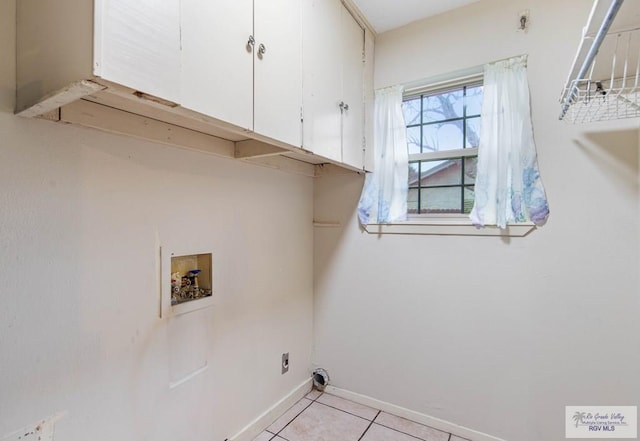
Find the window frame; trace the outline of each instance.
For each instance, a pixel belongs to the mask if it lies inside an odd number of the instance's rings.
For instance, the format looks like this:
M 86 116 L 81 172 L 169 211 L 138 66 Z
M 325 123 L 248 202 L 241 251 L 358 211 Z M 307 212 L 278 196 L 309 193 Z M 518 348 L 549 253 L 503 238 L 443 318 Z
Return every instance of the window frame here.
M 373 223 L 362 226 L 368 234 L 383 235 L 389 234 L 402 235 L 472 236 L 493 237 L 524 237 L 537 228 L 532 222 L 508 224 L 504 230 L 494 226 L 477 227 L 472 224 L 468 214 L 462 213 L 416 213 L 409 214 L 407 221 L 390 224 L 381 224 Z M 469 86 L 483 84 L 484 76 L 480 66 L 455 75 L 435 78 L 430 81 L 422 81 L 418 83 L 406 84 L 403 101 L 423 95 L 439 91 L 443 92 L 464 86 Z M 458 152 L 458 157 L 464 158 L 477 155 L 479 147 L 414 154 L 409 154 L 409 162 L 420 160 L 439 160 L 453 158 L 452 152 Z

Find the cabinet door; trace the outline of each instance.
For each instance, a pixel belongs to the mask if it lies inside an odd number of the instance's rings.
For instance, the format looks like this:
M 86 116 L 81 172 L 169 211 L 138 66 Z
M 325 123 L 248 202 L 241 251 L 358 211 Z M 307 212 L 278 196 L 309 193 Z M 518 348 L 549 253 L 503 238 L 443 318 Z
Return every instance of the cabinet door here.
M 373 128 L 373 116 L 374 92 L 373 88 L 374 78 L 374 47 L 375 43 L 373 35 L 367 29 L 365 32 L 365 52 L 364 75 L 363 83 L 364 87 L 364 111 L 365 115 L 364 120 L 364 132 L 365 144 L 364 167 L 366 171 L 373 171 L 375 159 L 374 151 Z
M 321 156 L 338 161 L 342 161 L 341 146 L 340 113 L 339 104 L 341 100 L 341 47 L 342 41 L 340 29 L 341 25 L 341 10 L 342 6 L 338 0 L 305 0 L 303 4 L 303 64 L 304 68 L 303 87 L 304 120 L 303 125 L 303 147 Z
M 107 80 L 172 101 L 180 102 L 180 0 L 96 0 L 94 12 L 94 74 Z
M 299 147 L 302 143 L 301 109 L 302 103 L 302 37 L 301 20 L 302 8 L 300 0 L 254 0 L 254 27 L 256 43 L 254 65 L 254 132 Z M 264 44 L 265 52 L 261 55 L 258 50 Z
M 363 168 L 363 144 L 364 114 L 363 81 L 364 66 L 363 62 L 364 40 L 364 30 L 346 9 L 342 6 L 342 93 L 344 102 L 350 107 L 342 113 L 342 162 L 355 167 Z
M 253 47 L 248 42 L 253 33 L 253 13 L 252 0 L 181 0 L 182 63 L 182 71 L 181 86 L 183 107 L 205 114 L 250 130 L 253 126 Z

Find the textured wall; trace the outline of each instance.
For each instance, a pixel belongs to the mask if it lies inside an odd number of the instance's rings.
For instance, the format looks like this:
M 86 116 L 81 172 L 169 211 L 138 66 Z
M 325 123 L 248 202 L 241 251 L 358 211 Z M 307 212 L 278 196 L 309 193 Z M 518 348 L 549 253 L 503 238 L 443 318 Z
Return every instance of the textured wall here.
M 229 438 L 309 377 L 312 339 L 312 180 L 203 154 L 44 121 L 13 117 L 14 1 L 1 0 L 0 7 L 0 252 L 0 438 L 52 414 L 66 413 L 57 424 L 55 439 L 74 441 L 87 440 L 181 440 L 222 441 Z M 157 257 L 159 243 L 171 249 L 211 250 L 214 260 L 214 306 L 172 319 L 157 317 L 159 303 Z M 206 370 L 172 390 L 169 385 L 207 363 Z M 280 376 L 280 353 L 292 354 L 289 374 Z
M 329 369 L 334 385 L 512 441 L 556 440 L 564 438 L 564 405 L 615 404 L 639 405 L 640 329 L 637 318 L 640 305 L 640 256 L 638 142 L 637 120 L 572 127 L 558 120 L 560 94 L 591 5 L 583 0 L 538 1 L 486 0 L 379 36 L 376 42 L 376 88 L 435 77 L 513 55 L 528 53 L 533 117 L 541 171 L 552 211 L 548 224 L 524 238 L 409 236 L 370 236 L 360 230 L 354 213 L 363 181 L 357 177 L 323 177 L 315 183 L 315 219 L 342 222 L 342 228 L 315 230 L 315 363 Z M 528 33 L 516 33 L 518 10 L 531 10 L 531 26 Z

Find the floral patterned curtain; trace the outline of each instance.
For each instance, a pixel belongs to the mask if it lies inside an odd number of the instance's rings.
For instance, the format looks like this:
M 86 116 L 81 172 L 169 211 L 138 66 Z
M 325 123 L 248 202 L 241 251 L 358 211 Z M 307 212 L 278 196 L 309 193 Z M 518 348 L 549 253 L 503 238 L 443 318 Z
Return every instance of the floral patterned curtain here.
M 548 218 L 549 210 L 545 192 L 539 173 L 530 112 L 530 98 L 526 70 L 527 56 L 521 56 L 485 65 L 484 72 L 484 92 L 482 112 L 482 121 L 475 188 L 475 203 L 470 215 L 473 224 L 478 226 L 493 225 L 504 228 L 511 222 L 524 222 L 531 221 L 537 225 L 543 224 Z
M 375 94 L 374 123 L 374 140 L 375 158 L 374 171 L 366 175 L 364 187 L 358 206 L 358 216 L 362 224 L 375 223 L 390 223 L 407 220 L 408 162 L 408 154 L 405 122 L 402 109 L 403 87 L 399 86 L 394 86 L 388 88 L 377 90 Z

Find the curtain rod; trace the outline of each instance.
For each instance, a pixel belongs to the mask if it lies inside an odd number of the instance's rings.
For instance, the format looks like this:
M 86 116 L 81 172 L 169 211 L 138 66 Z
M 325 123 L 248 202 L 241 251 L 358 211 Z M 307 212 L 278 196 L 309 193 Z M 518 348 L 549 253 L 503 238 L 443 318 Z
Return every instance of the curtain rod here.
M 420 81 L 421 85 L 417 85 L 412 87 L 405 87 L 404 91 L 404 95 L 417 95 L 426 92 L 430 90 L 439 89 L 447 87 L 454 87 L 459 84 L 467 83 L 481 80 L 483 76 L 482 72 L 462 76 L 455 76 L 450 79 L 432 82 L 433 81 Z
M 406 96 L 419 94 L 431 90 L 443 88 L 448 86 L 453 87 L 460 84 L 471 82 L 482 79 L 484 74 L 484 66 L 488 64 L 492 64 L 520 57 L 527 57 L 527 54 L 520 54 L 499 59 L 483 64 L 449 74 L 437 76 L 430 79 L 416 81 L 405 84 L 404 95 Z

